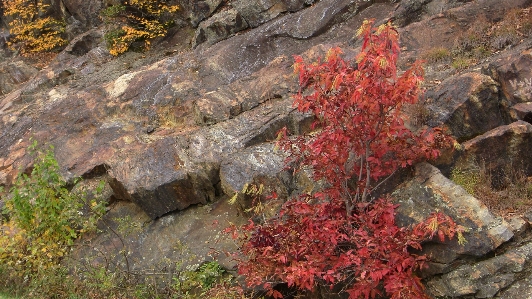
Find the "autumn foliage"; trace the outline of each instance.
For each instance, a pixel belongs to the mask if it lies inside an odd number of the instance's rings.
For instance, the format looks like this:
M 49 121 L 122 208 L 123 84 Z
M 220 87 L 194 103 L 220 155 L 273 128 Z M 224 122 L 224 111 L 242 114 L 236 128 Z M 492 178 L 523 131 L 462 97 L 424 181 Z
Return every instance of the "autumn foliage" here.
M 86 231 L 96 231 L 96 224 L 105 211 L 106 204 L 99 196 L 103 188 L 103 181 L 92 193 L 91 199 L 81 187 L 74 190 L 69 190 L 68 186 L 59 173 L 59 166 L 51 148 L 46 151 L 39 150 L 35 141 L 28 149 L 35 159 L 30 176 L 21 172 L 16 179 L 8 195 L 0 191 L 0 198 L 5 204 L 0 211 L 0 277 L 2 282 L 0 286 L 14 285 L 32 292 L 48 291 L 61 298 L 53 286 L 42 282 L 54 277 L 63 271 L 60 263 L 69 252 L 74 241 Z M 33 290 L 36 284 L 37 288 Z
M 12 20 L 8 23 L 10 32 L 13 36 L 9 42 L 11 48 L 20 50 L 21 54 L 25 54 L 51 51 L 59 47 L 66 45 L 67 41 L 62 36 L 65 30 L 65 23 L 50 16 L 46 16 L 46 11 L 49 6 L 41 0 L 34 1 L 26 0 L 3 0 L 4 16 Z
M 398 227 L 395 223 L 395 205 L 385 198 L 376 199 L 371 195 L 375 187 L 399 168 L 408 166 L 419 160 L 436 158 L 442 148 L 449 146 L 450 140 L 438 127 L 414 132 L 404 126 L 401 110 L 403 105 L 415 103 L 421 91 L 420 86 L 423 79 L 423 71 L 418 61 L 398 77 L 396 65 L 399 53 L 398 35 L 391 23 L 374 28 L 372 21 L 365 21 L 357 34 L 363 41 L 362 49 L 354 61 L 344 61 L 338 48 L 331 49 L 323 62 L 305 63 L 301 57 L 295 57 L 295 71 L 299 76 L 300 92 L 294 97 L 298 111 L 315 115 L 314 132 L 304 136 L 286 138 L 286 128 L 278 145 L 289 153 L 289 165 L 299 165 L 311 169 L 314 180 L 323 182 L 324 189 L 311 195 L 288 200 L 282 207 L 279 216 L 260 224 L 250 221 L 248 225 L 233 231 L 235 238 L 241 241 L 240 251 L 246 258 L 238 262 L 239 274 L 244 275 L 248 287 L 264 287 L 272 297 L 282 297 L 281 293 L 272 288 L 282 282 L 295 289 L 313 291 L 319 285 L 331 286 L 342 285 L 351 298 L 374 298 L 384 295 L 394 298 L 427 298 L 421 281 L 415 274 L 424 264 L 426 257 L 410 253 L 412 249 L 421 249 L 421 243 L 435 237 L 441 240 L 454 237 L 460 231 L 450 217 L 436 213 L 414 227 Z
M 166 35 L 168 29 L 173 23 L 169 17 L 180 9 L 178 6 L 169 4 L 167 0 L 132 0 L 130 1 L 123 1 L 124 4 L 110 6 L 101 13 L 103 17 L 109 25 L 105 37 L 109 51 L 112 55 L 117 56 L 129 50 L 134 42 L 140 42 L 144 50 L 150 49 L 151 40 L 158 37 L 162 37 Z

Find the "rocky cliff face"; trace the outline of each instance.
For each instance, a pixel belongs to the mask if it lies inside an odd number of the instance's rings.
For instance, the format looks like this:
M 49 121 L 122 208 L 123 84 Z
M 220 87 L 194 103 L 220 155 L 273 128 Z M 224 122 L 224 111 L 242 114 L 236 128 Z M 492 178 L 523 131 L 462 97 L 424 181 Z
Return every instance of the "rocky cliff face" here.
M 307 178 L 283 171 L 281 154 L 273 150 L 271 142 L 280 128 L 286 126 L 295 134 L 309 130 L 311 120 L 293 110 L 291 95 L 298 90 L 292 70 L 292 54 L 311 59 L 324 55 L 330 46 L 342 46 L 346 57 L 353 57 L 359 45 L 354 33 L 364 19 L 374 18 L 381 22 L 391 19 L 399 26 L 403 48 L 402 66 L 421 56 L 427 60 L 427 91 L 423 106 L 412 112 L 411 124 L 446 125 L 464 148 L 437 162 L 440 170 L 428 164 L 418 165 L 412 178 L 406 179 L 394 194 L 401 205 L 399 219 L 407 226 L 436 208 L 445 211 L 470 230 L 465 236 L 470 242 L 464 247 L 453 244 L 428 244 L 426 251 L 436 258 L 426 275 L 429 291 L 436 296 L 472 298 L 529 298 L 532 294 L 530 258 L 532 254 L 528 214 L 503 219 L 445 177 L 453 166 L 475 159 L 484 159 L 489 169 L 497 172 L 510 164 L 532 176 L 530 149 L 532 139 L 531 68 L 532 61 L 530 32 L 518 31 L 515 39 L 504 40 L 495 30 L 513 11 L 526 20 L 532 2 L 527 0 L 502 1 L 416 0 L 389 1 L 357 0 L 183 1 L 177 28 L 147 53 L 130 52 L 115 59 L 106 51 L 98 11 L 108 3 L 101 0 L 53 0 L 56 15 L 67 17 L 72 42 L 47 67 L 39 69 L 5 49 L 0 56 L 0 184 L 9 186 L 20 169 L 25 169 L 31 162 L 26 150 L 30 137 L 53 146 L 65 177 L 85 176 L 88 180 L 107 179 L 111 205 L 107 217 L 109 221 L 130 215 L 141 229 L 128 236 L 126 244 L 133 269 L 165 267 L 182 258 L 182 252 L 173 249 L 176 241 L 188 244 L 200 262 L 206 259 L 211 247 L 231 251 L 231 242 L 214 243 L 221 228 L 211 228 L 211 223 L 243 223 L 245 219 L 240 210 L 226 203 L 226 198 L 241 190 L 246 183 L 261 183 L 285 197 L 313 187 Z M 91 239 L 92 246 L 73 254 L 78 257 L 96 255 L 90 248 L 110 249 L 115 237 L 107 232 Z M 476 32 L 480 20 L 491 26 L 488 31 Z M 451 52 L 436 58 L 434 49 L 444 48 Z M 231 268 L 231 260 L 221 258 L 222 264 Z M 486 41 L 479 45 L 473 44 L 482 38 Z

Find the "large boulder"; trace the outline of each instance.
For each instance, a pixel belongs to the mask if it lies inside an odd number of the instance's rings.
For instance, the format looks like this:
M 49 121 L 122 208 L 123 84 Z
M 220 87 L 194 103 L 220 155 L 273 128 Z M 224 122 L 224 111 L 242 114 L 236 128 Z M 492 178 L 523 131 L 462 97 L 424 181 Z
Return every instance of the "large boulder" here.
M 139 149 L 131 148 L 125 153 L 117 153 L 114 158 L 116 162 L 111 164 L 111 174 L 114 178 L 111 184 L 113 188 L 115 197 L 124 200 L 129 200 L 135 203 L 145 211 L 147 215 L 154 219 L 172 211 L 185 209 L 193 204 L 204 204 L 215 199 L 215 186 L 211 179 L 208 164 L 204 167 L 192 167 L 184 155 L 177 150 L 173 138 L 166 138 L 150 143 L 147 147 L 142 145 Z
M 510 285 L 521 276 L 521 273 L 526 272 L 526 262 L 532 258 L 532 243 L 528 243 L 524 245 L 508 251 L 501 255 L 475 263 L 465 264 L 450 272 L 445 274 L 440 277 L 429 280 L 427 286 L 430 293 L 435 297 L 449 297 L 454 298 L 462 296 L 473 296 L 473 298 L 492 298 L 496 297 L 497 293 Z M 509 290 L 505 292 L 505 296 L 496 298 L 529 298 L 530 294 L 529 289 L 531 285 L 524 280 L 517 283 L 513 288 L 515 290 Z M 515 293 L 523 283 L 528 289 L 523 289 L 524 293 Z M 507 297 L 512 294 L 516 297 Z
M 416 164 L 415 177 L 401 185 L 393 192 L 392 196 L 400 206 L 397 210 L 397 221 L 400 226 L 408 226 L 419 222 L 434 212 L 441 212 L 449 216 L 459 225 L 465 229 L 464 236 L 467 242 L 461 246 L 456 238 L 443 244 L 435 241 L 424 245 L 423 252 L 429 256 L 430 266 L 426 271 L 426 275 L 447 272 L 457 258 L 461 256 L 480 257 L 494 250 L 514 236 L 509 226 L 502 218 L 495 217 L 484 204 L 468 193 L 464 189 L 447 178 L 435 167 L 427 163 Z
M 483 69 L 483 72 L 491 76 L 499 82 L 502 95 L 512 104 L 516 104 L 530 102 L 532 101 L 532 49 L 528 49 L 513 54 L 501 57 L 496 60 Z
M 506 118 L 505 111 L 501 108 L 505 105 L 499 100 L 498 85 L 491 77 L 477 73 L 471 72 L 448 78 L 435 88 L 426 93 L 426 102 L 430 117 L 428 124 L 431 126 L 447 126 L 456 139 L 460 141 L 467 140 L 484 133 L 505 123 Z
M 185 8 L 188 12 L 188 16 L 193 27 L 197 27 L 199 23 L 209 17 L 223 4 L 223 0 L 194 0 L 196 1 L 191 1 L 192 3 L 185 4 Z
M 522 121 L 517 121 L 508 125 L 498 127 L 472 139 L 467 141 L 462 144 L 463 150 L 456 163 L 458 167 L 462 167 L 466 168 L 472 163 L 486 167 L 486 171 L 492 175 L 492 182 L 496 187 L 498 181 L 502 181 L 504 177 L 498 177 L 510 173 L 523 173 L 526 175 L 532 175 L 532 156 L 529 151 L 532 146 L 532 124 Z
M 230 196 L 243 191 L 244 187 L 254 184 L 258 186 L 262 185 L 267 188 L 264 195 L 270 195 L 273 190 L 279 197 L 287 199 L 291 182 L 290 172 L 284 171 L 284 162 L 285 156 L 278 150 L 276 150 L 274 144 L 268 143 L 255 146 L 249 147 L 230 155 L 221 163 L 220 172 L 221 187 L 224 193 Z
M 120 201 L 111 205 L 100 226 L 101 233 L 85 237 L 80 243 L 91 245 L 89 246 L 79 246 L 78 250 L 72 253 L 67 262 L 75 269 L 82 267 L 108 268 L 116 271 L 142 274 L 148 272 L 153 274 L 150 278 L 150 282 L 156 281 L 161 286 L 172 284 L 176 273 L 186 270 L 194 270 L 204 263 L 214 259 L 224 268 L 230 270 L 234 269 L 235 263 L 234 257 L 226 254 L 237 251 L 237 245 L 228 235 L 222 232 L 229 224 L 242 225 L 247 222 L 247 218 L 239 215 L 237 210 L 224 199 L 211 204 L 200 206 L 193 206 L 186 210 L 169 214 L 162 218 L 153 221 L 137 206 L 131 202 Z

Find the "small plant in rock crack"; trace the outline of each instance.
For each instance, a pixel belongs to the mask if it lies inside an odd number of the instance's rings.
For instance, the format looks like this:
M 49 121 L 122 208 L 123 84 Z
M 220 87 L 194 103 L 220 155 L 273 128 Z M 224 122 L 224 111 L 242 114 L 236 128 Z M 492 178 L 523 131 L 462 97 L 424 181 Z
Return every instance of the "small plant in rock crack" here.
M 174 293 L 182 298 L 206 298 L 205 294 L 211 290 L 216 285 L 222 282 L 225 271 L 217 261 L 210 261 L 201 265 L 194 270 L 191 269 L 182 271 L 176 276 L 172 277 L 174 282 L 173 287 Z
M 501 216 L 504 216 L 527 213 L 532 205 L 532 179 L 526 175 L 524 171 L 517 168 L 513 162 L 509 164 L 503 169 L 489 169 L 485 162 L 472 161 L 468 161 L 463 165 L 457 165 L 452 169 L 450 179 L 461 186 L 470 194 L 479 199 L 495 213 Z
M 451 58 L 451 53 L 449 49 L 442 47 L 436 47 L 428 50 L 422 54 L 422 58 L 430 63 L 438 63 L 445 62 Z
M 456 235 L 463 241 L 460 228 L 446 215 L 437 212 L 414 227 L 398 227 L 395 223 L 395 205 L 385 198 L 372 199 L 373 189 L 398 169 L 410 165 L 420 160 L 438 157 L 441 149 L 450 147 L 452 141 L 439 127 L 413 132 L 404 126 L 401 109 L 404 104 L 414 104 L 418 99 L 424 71 L 418 61 L 398 77 L 396 66 L 399 53 L 398 33 L 390 23 L 374 28 L 373 21 L 365 21 L 357 33 L 363 40 L 361 53 L 351 62 L 342 60 L 340 48 L 331 48 L 323 62 L 306 63 L 300 56 L 295 58 L 295 70 L 299 77 L 300 91 L 295 97 L 295 104 L 300 112 L 314 114 L 313 134 L 287 138 L 286 129 L 281 131 L 280 147 L 289 153 L 288 163 L 312 169 L 313 180 L 324 182 L 325 188 L 318 192 L 289 200 L 282 206 L 279 215 L 262 224 L 251 221 L 242 228 L 230 227 L 226 231 L 239 241 L 240 252 L 245 258 L 238 258 L 238 272 L 246 277 L 246 283 L 249 288 L 263 287 L 271 297 L 280 298 L 284 296 L 273 287 L 279 283 L 286 283 L 288 287 L 303 291 L 313 291 L 318 285 L 333 286 L 341 284 L 350 298 L 376 298 L 380 296 L 395 298 L 428 298 L 420 279 L 414 273 L 424 265 L 426 257 L 410 253 L 411 248 L 419 250 L 423 241 L 436 237 L 442 241 L 447 237 L 452 238 Z

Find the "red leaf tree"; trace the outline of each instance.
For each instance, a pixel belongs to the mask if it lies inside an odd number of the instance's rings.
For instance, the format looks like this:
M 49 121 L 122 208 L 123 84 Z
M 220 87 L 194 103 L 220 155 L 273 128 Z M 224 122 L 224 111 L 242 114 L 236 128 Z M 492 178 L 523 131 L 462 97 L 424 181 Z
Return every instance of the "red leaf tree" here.
M 240 229 L 241 252 L 247 257 L 238 264 L 239 274 L 245 275 L 248 287 L 263 286 L 275 298 L 283 295 L 271 287 L 277 283 L 283 282 L 302 290 L 312 290 L 319 284 L 333 286 L 341 283 L 350 298 L 372 298 L 385 294 L 393 298 L 427 298 L 420 280 L 414 273 L 423 265 L 426 257 L 410 254 L 409 249 L 421 249 L 421 242 L 437 235 L 441 240 L 445 236 L 452 237 L 459 232 L 454 222 L 446 215 L 436 214 L 413 228 L 398 227 L 395 223 L 395 205 L 384 199 L 374 200 L 371 195 L 374 186 L 397 170 L 422 159 L 430 159 L 438 156 L 441 148 L 450 145 L 450 140 L 438 127 L 415 133 L 405 127 L 401 113 L 403 104 L 415 104 L 420 93 L 423 71 L 419 61 L 398 77 L 396 64 L 399 53 L 398 33 L 390 23 L 373 28 L 373 21 L 365 21 L 357 34 L 364 40 L 361 51 L 354 61 L 346 62 L 340 56 L 341 50 L 335 47 L 329 51 L 324 62 L 306 64 L 300 56 L 295 58 L 295 71 L 299 74 L 300 90 L 295 97 L 295 104 L 301 112 L 315 115 L 314 132 L 309 135 L 287 138 L 285 128 L 279 146 L 289 153 L 289 163 L 311 168 L 314 180 L 324 182 L 324 189 L 312 195 L 288 200 L 281 209 L 279 216 L 263 224 L 250 223 Z

